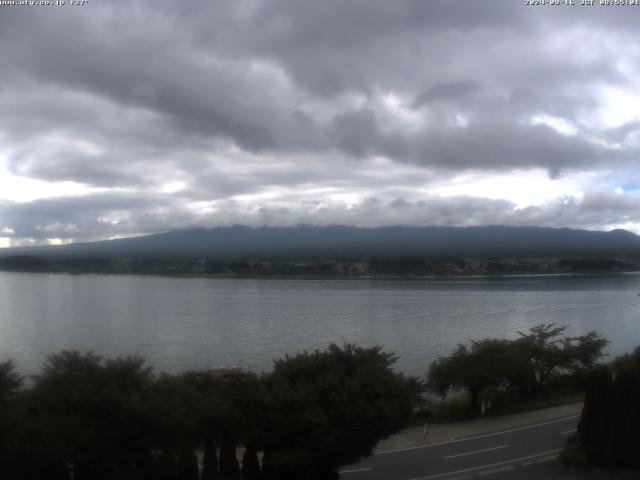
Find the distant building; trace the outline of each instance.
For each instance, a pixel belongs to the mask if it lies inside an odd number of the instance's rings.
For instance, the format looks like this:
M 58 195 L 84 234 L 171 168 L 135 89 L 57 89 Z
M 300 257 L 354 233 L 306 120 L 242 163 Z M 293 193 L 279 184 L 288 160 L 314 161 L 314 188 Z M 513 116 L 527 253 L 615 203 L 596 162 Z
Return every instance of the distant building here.
M 223 378 L 236 375 L 239 375 L 243 373 L 243 371 L 241 367 L 230 365 L 216 365 L 208 368 L 207 371 L 213 378 Z

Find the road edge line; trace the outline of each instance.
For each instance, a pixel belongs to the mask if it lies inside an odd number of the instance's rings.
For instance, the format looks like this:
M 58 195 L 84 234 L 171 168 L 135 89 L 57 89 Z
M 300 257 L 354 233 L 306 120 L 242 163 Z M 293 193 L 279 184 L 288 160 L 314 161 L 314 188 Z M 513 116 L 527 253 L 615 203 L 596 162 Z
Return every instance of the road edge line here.
M 410 480 L 425 480 L 463 473 L 494 467 L 502 465 L 506 465 L 525 460 L 555 453 L 559 453 L 563 449 L 554 449 L 556 450 L 551 450 L 532 455 L 526 456 L 486 465 L 455 471 L 432 475 L 429 476 L 415 477 Z
M 383 450 L 374 452 L 374 455 L 380 455 L 426 448 L 427 448 L 454 443 L 467 441 L 499 435 L 538 427 L 573 419 L 582 416 L 579 414 L 559 418 L 549 421 L 500 431 L 491 433 L 478 435 L 451 440 L 435 443 L 395 449 Z

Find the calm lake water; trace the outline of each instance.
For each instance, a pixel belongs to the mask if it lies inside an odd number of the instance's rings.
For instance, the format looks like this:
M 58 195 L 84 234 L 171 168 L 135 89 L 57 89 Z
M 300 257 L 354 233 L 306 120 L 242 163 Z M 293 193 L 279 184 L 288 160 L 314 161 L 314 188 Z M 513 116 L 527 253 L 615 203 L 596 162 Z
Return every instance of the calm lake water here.
M 598 276 L 438 279 L 403 280 L 377 279 L 214 279 L 153 277 L 149 276 L 24 274 L 0 272 L 0 359 L 13 358 L 23 373 L 36 373 L 49 353 L 67 349 L 91 350 L 108 356 L 140 353 L 158 370 L 174 371 L 220 364 L 233 364 L 259 371 L 271 368 L 273 358 L 305 349 L 325 348 L 330 342 L 355 342 L 364 346 L 380 344 L 400 357 L 395 367 L 409 374 L 423 375 L 435 357 L 448 353 L 461 341 L 485 337 L 517 337 L 517 332 L 546 321 L 568 326 L 566 334 L 577 335 L 595 329 L 611 341 L 608 351 L 614 355 L 627 352 L 640 343 L 640 274 Z

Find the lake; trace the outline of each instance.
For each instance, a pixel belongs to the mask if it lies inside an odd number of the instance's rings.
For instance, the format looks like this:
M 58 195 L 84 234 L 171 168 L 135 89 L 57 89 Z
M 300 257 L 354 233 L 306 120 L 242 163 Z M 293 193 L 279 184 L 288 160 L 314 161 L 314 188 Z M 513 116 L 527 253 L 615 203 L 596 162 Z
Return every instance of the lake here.
M 461 341 L 486 337 L 517 337 L 517 332 L 547 321 L 567 326 L 567 335 L 580 335 L 594 329 L 611 341 L 607 351 L 614 355 L 625 353 L 640 343 L 640 274 L 589 276 L 535 276 L 500 278 L 376 279 L 224 279 L 155 277 L 151 276 L 35 274 L 0 272 L 0 360 L 13 358 L 22 373 L 37 373 L 48 354 L 65 349 L 89 350 L 109 356 L 139 353 L 157 370 L 173 372 L 228 363 L 257 371 L 270 369 L 273 359 L 286 353 L 326 347 L 331 342 L 353 342 L 365 346 L 379 344 L 399 355 L 396 368 L 409 374 L 423 375 L 433 360 L 449 352 Z

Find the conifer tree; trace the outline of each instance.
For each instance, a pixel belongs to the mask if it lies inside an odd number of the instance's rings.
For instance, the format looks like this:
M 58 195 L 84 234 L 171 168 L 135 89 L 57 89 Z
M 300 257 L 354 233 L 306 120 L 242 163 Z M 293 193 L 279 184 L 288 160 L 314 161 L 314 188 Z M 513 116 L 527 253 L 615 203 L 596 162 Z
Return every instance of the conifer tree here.
M 256 450 L 255 446 L 251 444 L 247 446 L 243 456 L 242 469 L 243 476 L 243 480 L 260 480 L 260 468 Z
M 180 453 L 178 460 L 178 480 L 199 480 L 199 475 L 197 462 L 197 458 L 194 451 L 190 449 L 183 449 Z
M 160 453 L 156 461 L 156 476 L 157 480 L 177 480 L 177 462 L 174 453 L 163 449 Z
M 219 480 L 218 471 L 218 461 L 215 443 L 212 435 L 207 435 L 205 439 L 205 444 L 203 461 L 202 480 Z
M 220 480 L 240 480 L 241 476 L 239 464 L 236 455 L 236 447 L 235 443 L 229 434 L 225 434 L 223 438 L 220 454 Z
M 622 467 L 633 467 L 640 468 L 640 463 L 638 433 L 640 429 L 640 360 L 640 346 L 632 354 L 617 358 L 611 366 L 595 368 L 588 376 L 584 408 L 578 428 L 580 441 L 592 462 L 599 465 Z
M 578 428 L 581 440 L 588 446 L 590 456 L 600 463 L 606 463 L 609 438 L 609 431 L 611 423 L 611 411 L 612 407 L 611 396 L 612 377 L 608 367 L 602 366 L 593 370 L 588 376 L 583 413 Z

